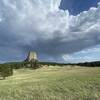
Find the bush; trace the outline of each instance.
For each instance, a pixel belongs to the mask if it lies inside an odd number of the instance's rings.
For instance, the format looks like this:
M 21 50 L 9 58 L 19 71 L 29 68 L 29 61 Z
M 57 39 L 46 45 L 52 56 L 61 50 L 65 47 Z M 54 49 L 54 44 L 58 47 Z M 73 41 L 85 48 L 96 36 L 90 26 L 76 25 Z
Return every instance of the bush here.
M 5 64 L 1 64 L 3 65 L 0 65 L 0 76 L 4 79 L 9 76 L 13 75 L 13 68 L 9 65 Z

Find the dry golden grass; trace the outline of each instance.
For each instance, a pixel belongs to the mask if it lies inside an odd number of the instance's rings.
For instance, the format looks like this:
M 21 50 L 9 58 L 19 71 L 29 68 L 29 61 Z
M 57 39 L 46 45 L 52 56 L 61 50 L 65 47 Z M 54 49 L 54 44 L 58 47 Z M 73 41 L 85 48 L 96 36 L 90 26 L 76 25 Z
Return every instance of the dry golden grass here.
M 47 67 L 41 68 L 36 70 L 24 69 L 15 70 L 13 76 L 9 77 L 5 80 L 0 80 L 0 100 L 100 100 L 100 68 L 94 68 L 76 67 L 67 66 L 63 67 L 54 66 L 56 67 L 50 66 L 49 67 L 45 68 Z

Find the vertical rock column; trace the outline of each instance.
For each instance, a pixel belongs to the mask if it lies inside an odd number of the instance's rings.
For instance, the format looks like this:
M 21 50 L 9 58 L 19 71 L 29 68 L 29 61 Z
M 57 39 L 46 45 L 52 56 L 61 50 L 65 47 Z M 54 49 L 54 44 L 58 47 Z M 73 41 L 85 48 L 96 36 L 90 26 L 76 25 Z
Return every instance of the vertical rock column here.
M 28 55 L 27 59 L 25 60 L 30 63 L 32 69 L 33 68 L 35 69 L 39 67 L 38 62 L 37 56 L 36 52 L 29 52 Z

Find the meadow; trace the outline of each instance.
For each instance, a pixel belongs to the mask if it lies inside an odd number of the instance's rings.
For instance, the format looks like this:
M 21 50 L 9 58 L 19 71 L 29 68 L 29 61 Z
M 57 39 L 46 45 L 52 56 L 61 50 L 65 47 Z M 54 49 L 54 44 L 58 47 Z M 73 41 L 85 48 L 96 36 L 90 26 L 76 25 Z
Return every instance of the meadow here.
M 100 100 L 100 67 L 84 67 L 66 66 L 62 67 L 56 66 L 49 66 L 41 68 L 35 70 L 27 69 L 29 68 L 24 69 L 20 69 L 14 70 L 14 75 L 9 77 L 5 80 L 0 80 L 0 100 Z

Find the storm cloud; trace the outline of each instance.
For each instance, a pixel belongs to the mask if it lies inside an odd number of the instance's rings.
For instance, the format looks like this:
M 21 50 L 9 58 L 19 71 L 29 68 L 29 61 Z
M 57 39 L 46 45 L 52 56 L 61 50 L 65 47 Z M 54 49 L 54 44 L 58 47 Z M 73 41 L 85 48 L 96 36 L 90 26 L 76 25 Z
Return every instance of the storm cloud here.
M 0 3 L 0 51 L 1 55 L 0 60 L 5 61 L 15 59 L 20 59 L 24 58 L 26 53 L 30 50 L 36 51 L 39 55 L 40 60 L 41 59 L 48 60 L 63 60 L 62 55 L 68 54 L 72 54 L 95 45 L 100 44 L 100 3 L 98 3 L 98 7 L 91 7 L 88 11 L 84 11 L 77 15 L 76 16 L 70 15 L 68 10 L 64 11 L 60 9 L 59 8 L 61 0 L 1 0 Z

